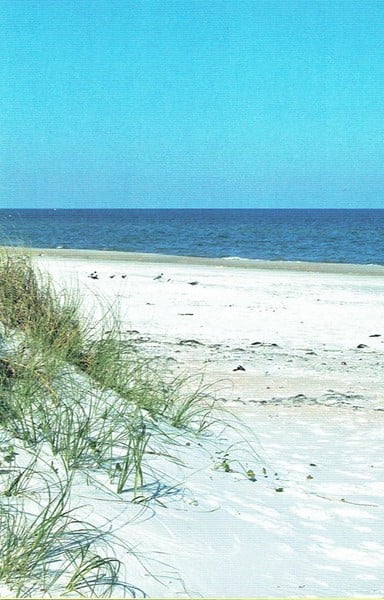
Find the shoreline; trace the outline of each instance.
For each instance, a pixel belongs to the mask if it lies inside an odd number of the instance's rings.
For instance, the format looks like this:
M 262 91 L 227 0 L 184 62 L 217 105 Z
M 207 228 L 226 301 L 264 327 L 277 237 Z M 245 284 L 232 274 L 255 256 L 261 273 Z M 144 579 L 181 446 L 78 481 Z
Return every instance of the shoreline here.
M 379 276 L 384 276 L 384 266 L 375 264 L 314 262 L 306 261 L 290 261 L 237 258 L 217 258 L 149 253 L 127 252 L 107 250 L 99 250 L 56 248 L 39 248 L 16 246 L 18 247 L 5 247 L 20 252 L 30 252 L 33 256 L 40 255 L 60 259 L 71 259 L 103 261 L 120 261 L 158 264 L 193 265 L 224 267 L 235 269 L 278 271 L 289 271 L 311 273 L 337 274 Z

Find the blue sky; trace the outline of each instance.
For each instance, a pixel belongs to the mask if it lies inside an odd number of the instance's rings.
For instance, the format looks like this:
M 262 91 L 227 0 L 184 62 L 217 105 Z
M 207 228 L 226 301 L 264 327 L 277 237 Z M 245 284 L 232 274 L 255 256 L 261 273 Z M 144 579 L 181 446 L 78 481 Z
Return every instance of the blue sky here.
M 384 121 L 384 3 L 380 1 L 265 0 L 0 0 L 1 77 L 4 84 L 0 93 L 1 135 L 0 205 L 7 208 L 34 207 L 261 207 L 383 207 Z

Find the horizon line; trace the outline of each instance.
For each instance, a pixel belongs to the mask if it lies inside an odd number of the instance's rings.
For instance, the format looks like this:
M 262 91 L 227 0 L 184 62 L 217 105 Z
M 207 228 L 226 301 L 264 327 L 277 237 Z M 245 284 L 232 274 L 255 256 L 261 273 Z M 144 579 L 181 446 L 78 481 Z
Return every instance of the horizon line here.
M 384 208 L 374 207 L 154 207 L 111 207 L 106 206 L 102 207 L 68 207 L 64 208 L 60 207 L 19 207 L 15 208 L 5 207 L 0 207 L 0 211 L 29 210 L 50 210 L 54 211 L 61 210 L 208 210 L 284 210 L 336 210 L 377 210 L 384 211 Z

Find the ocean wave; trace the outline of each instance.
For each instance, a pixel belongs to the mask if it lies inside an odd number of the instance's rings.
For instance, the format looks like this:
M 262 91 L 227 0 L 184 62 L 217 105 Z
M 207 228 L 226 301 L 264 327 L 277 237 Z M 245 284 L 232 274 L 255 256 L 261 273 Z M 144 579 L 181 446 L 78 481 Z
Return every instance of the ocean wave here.
M 258 259 L 251 259 L 243 257 L 233 256 L 222 256 L 221 259 L 226 260 L 260 260 Z

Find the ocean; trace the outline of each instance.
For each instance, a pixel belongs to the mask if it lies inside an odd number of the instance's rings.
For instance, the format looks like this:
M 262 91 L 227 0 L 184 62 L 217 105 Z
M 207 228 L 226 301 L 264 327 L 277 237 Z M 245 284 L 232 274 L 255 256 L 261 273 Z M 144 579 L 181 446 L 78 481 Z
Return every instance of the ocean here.
M 42 248 L 64 248 L 110 250 L 207 257 L 232 257 L 267 260 L 331 262 L 384 265 L 384 210 L 242 209 L 130 209 L 34 210 L 0 209 L 0 243 L 4 245 L 19 245 Z

